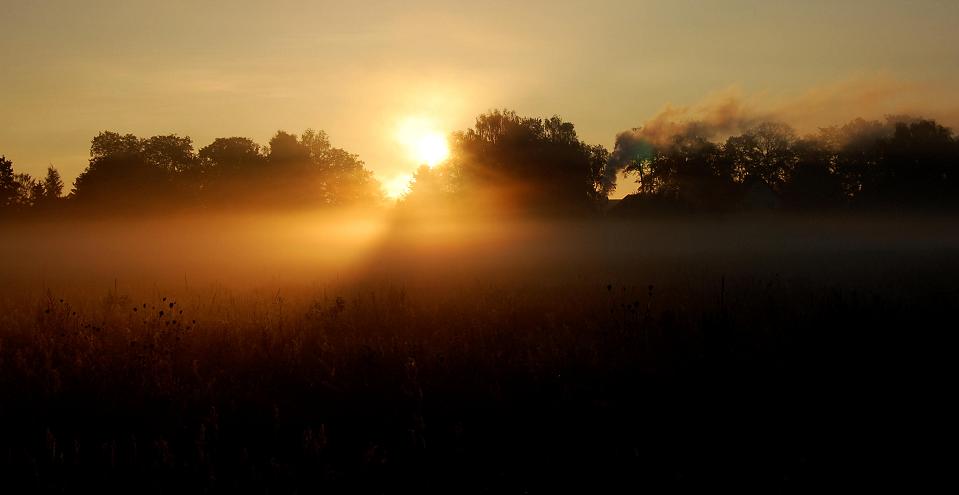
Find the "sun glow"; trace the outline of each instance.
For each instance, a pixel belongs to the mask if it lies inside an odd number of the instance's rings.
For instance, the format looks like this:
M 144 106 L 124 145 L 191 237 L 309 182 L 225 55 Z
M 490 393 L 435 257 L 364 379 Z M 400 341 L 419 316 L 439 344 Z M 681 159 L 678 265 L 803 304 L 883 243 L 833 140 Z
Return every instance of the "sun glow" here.
M 408 117 L 400 122 L 397 127 L 396 138 L 398 142 L 406 148 L 410 158 L 418 165 L 423 164 L 433 167 L 447 159 L 450 153 L 448 143 L 444 133 L 440 131 L 431 119 L 422 117 Z
M 386 196 L 391 199 L 398 199 L 410 192 L 410 183 L 412 179 L 412 174 L 399 174 L 388 180 L 383 182 L 382 187 Z
M 419 161 L 426 164 L 431 167 L 445 160 L 449 155 L 449 150 L 446 139 L 444 136 L 436 132 L 433 132 L 422 135 L 415 143 L 415 153 Z

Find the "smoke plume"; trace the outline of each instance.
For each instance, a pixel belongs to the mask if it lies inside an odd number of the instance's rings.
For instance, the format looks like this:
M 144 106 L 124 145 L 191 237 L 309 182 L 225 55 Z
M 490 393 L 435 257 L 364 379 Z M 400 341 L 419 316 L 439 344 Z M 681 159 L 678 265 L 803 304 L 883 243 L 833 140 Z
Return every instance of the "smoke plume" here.
M 832 84 L 815 87 L 798 94 L 779 96 L 763 92 L 747 95 L 734 87 L 711 94 L 696 104 L 684 106 L 666 105 L 663 109 L 640 126 L 618 133 L 606 172 L 605 180 L 614 185 L 617 175 L 632 161 L 652 157 L 656 149 L 677 136 L 693 136 L 720 142 L 730 136 L 739 134 L 763 122 L 771 121 L 787 123 L 802 134 L 815 133 L 818 128 L 844 124 L 858 117 L 882 120 L 891 115 L 934 118 L 946 126 L 959 124 L 959 108 L 942 108 L 941 101 L 952 101 L 946 97 L 950 89 L 893 80 L 885 77 L 849 79 Z

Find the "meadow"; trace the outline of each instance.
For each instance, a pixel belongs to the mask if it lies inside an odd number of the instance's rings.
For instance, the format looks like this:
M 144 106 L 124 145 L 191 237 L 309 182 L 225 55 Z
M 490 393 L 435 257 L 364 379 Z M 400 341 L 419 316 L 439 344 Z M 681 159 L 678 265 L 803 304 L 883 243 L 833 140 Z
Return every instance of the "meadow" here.
M 935 454 L 917 444 L 938 438 L 935 419 L 944 409 L 949 346 L 943 344 L 956 316 L 959 237 L 948 218 L 880 217 L 763 217 L 575 222 L 459 221 L 437 218 L 415 224 L 381 216 L 303 215 L 93 220 L 5 225 L 0 237 L 0 465 L 5 481 L 33 492 L 260 493 L 346 492 L 545 493 L 582 486 L 592 493 L 725 486 L 784 491 L 909 480 L 910 486 L 937 469 Z

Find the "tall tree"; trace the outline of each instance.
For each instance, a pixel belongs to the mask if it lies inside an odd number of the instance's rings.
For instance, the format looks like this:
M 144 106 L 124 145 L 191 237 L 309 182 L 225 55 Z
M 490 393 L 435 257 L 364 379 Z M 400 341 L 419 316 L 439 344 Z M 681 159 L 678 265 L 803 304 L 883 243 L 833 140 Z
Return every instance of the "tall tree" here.
M 311 167 L 309 174 L 322 182 L 323 195 L 321 200 L 326 204 L 343 206 L 344 205 L 371 204 L 382 200 L 382 192 L 379 184 L 357 155 L 332 146 L 326 132 L 307 129 L 299 138 L 299 145 L 307 150 Z
M 123 135 L 105 130 L 91 140 L 90 160 L 88 167 L 76 178 L 71 196 L 77 200 L 87 204 L 104 206 L 112 208 L 152 206 L 172 206 L 180 197 L 171 182 L 174 172 L 149 159 L 145 151 L 145 141 L 131 134 Z
M 264 164 L 265 158 L 260 146 L 249 138 L 239 137 L 230 137 L 228 138 L 217 138 L 210 144 L 199 150 L 198 157 L 204 171 L 216 174 L 235 172 L 241 170 L 255 170 Z
M 284 131 L 278 131 L 270 141 L 268 159 L 271 165 L 280 166 L 303 165 L 309 163 L 311 150 L 298 139 L 296 135 L 288 133 Z
M 12 161 L 7 159 L 5 156 L 0 156 L 0 207 L 11 205 L 17 193 L 17 184 L 15 180 L 15 175 Z
M 143 140 L 132 134 L 128 134 L 122 135 L 116 132 L 110 131 L 102 131 L 91 140 L 90 156 L 91 162 L 106 157 L 127 154 L 137 154 L 143 152 Z
M 732 192 L 731 166 L 719 146 L 696 133 L 677 134 L 660 145 L 649 144 L 648 149 L 640 155 L 645 158 L 630 161 L 626 168 L 626 173 L 636 173 L 642 194 L 652 197 L 681 204 L 700 210 L 727 208 Z
M 47 168 L 47 173 L 43 181 L 43 195 L 46 200 L 51 201 L 59 199 L 62 195 L 64 186 L 60 173 L 55 167 L 51 166 Z
M 473 127 L 453 135 L 452 154 L 446 166 L 457 170 L 447 176 L 457 180 L 458 195 L 492 194 L 521 208 L 537 210 L 582 210 L 597 206 L 611 188 L 606 184 L 608 153 L 602 146 L 591 146 L 580 141 L 572 124 L 555 116 L 548 119 L 522 117 L 510 110 L 496 110 L 478 116 Z M 416 184 L 410 194 L 416 194 Z
M 42 195 L 42 184 L 35 180 L 27 173 L 15 173 L 13 163 L 4 156 L 0 156 L 0 207 L 20 209 L 34 205 L 39 201 Z
M 18 173 L 14 174 L 15 192 L 12 202 L 12 205 L 20 209 L 33 206 L 39 198 L 36 194 L 41 186 L 38 181 L 34 180 L 28 173 Z
M 841 182 L 844 197 L 847 202 L 853 202 L 860 198 L 864 183 L 879 165 L 880 156 L 878 142 L 892 134 L 892 126 L 876 121 L 868 121 L 858 118 L 840 127 L 834 126 L 822 128 L 816 140 L 827 149 L 830 155 L 830 166 Z
M 951 130 L 931 120 L 918 119 L 911 122 L 897 122 L 892 136 L 882 139 L 878 143 L 882 166 L 869 178 L 866 194 L 880 202 L 932 206 L 956 202 L 955 193 L 959 192 L 956 182 L 956 176 L 959 171 L 957 164 L 959 160 Z
M 723 149 L 732 165 L 733 177 L 737 182 L 745 182 L 749 179 L 757 179 L 762 181 L 774 190 L 778 190 L 787 179 L 797 160 L 793 147 L 797 139 L 794 130 L 786 124 L 773 122 L 766 122 L 748 130 L 741 135 L 728 138 Z
M 196 168 L 198 161 L 191 138 L 187 136 L 181 138 L 175 134 L 160 136 L 154 136 L 142 141 L 142 150 L 147 160 L 155 166 L 172 173 L 184 173 L 191 172 Z
M 168 185 L 168 173 L 150 164 L 141 154 L 120 154 L 108 156 L 95 160 L 91 160 L 90 164 L 75 180 L 72 195 L 76 200 L 90 204 L 98 204 L 111 207 L 144 205 L 149 202 L 158 200 Z
M 815 138 L 807 138 L 797 141 L 793 146 L 796 157 L 796 164 L 787 180 L 782 186 L 782 196 L 787 206 L 800 209 L 824 209 L 835 208 L 847 203 L 842 177 L 837 173 L 835 155 L 829 143 Z

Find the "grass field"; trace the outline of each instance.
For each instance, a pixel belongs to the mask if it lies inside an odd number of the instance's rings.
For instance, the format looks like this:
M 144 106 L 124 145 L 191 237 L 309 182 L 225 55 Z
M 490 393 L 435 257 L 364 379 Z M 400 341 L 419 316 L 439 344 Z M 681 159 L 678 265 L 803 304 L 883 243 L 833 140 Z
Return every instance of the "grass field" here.
M 934 422 L 948 400 L 941 384 L 950 367 L 946 342 L 959 301 L 959 238 L 948 219 L 732 219 L 612 223 L 446 223 L 412 226 L 375 218 L 342 222 L 304 215 L 295 217 L 80 222 L 5 226 L 0 250 L 0 468 L 5 479 L 34 491 L 77 493 L 89 487 L 118 492 L 286 493 L 335 492 L 547 493 L 586 485 L 593 492 L 727 485 L 786 491 L 879 482 L 925 479 L 937 468 L 931 451 L 914 446 L 939 437 Z

